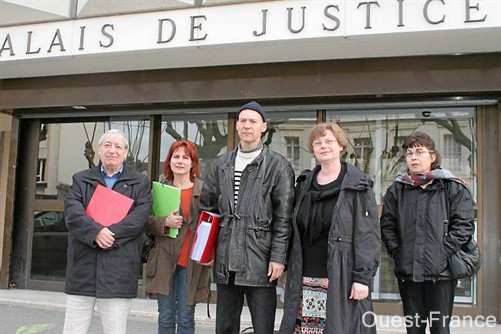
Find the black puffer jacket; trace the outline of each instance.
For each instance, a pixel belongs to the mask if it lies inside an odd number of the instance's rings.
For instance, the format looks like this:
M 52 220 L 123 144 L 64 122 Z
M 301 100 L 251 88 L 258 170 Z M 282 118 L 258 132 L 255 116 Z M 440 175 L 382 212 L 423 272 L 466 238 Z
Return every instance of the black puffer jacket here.
M 115 241 L 111 248 L 104 250 L 98 247 L 95 241 L 96 236 L 104 228 L 84 212 L 98 184 L 106 186 L 99 166 L 77 173 L 73 177 L 73 183 L 64 201 L 65 209 L 65 222 L 69 230 L 68 239 L 67 270 L 65 292 L 69 294 L 107 298 L 133 298 L 137 296 L 138 277 L 139 273 L 143 231 L 148 220 L 151 209 L 152 200 L 149 181 L 147 177 L 126 166 L 112 189 L 133 199 L 134 203 L 127 216 L 121 222 L 107 227 L 114 233 Z
M 202 190 L 200 209 L 221 214 L 220 229 L 218 238 L 214 268 L 214 279 L 216 283 L 227 284 L 229 279 L 229 271 L 236 271 L 235 284 L 247 286 L 275 286 L 276 280 L 270 284 L 267 274 L 269 262 L 285 263 L 291 226 L 291 219 L 293 195 L 294 172 L 289 162 L 282 156 L 264 147 L 260 155 L 246 167 L 242 175 L 237 208 L 234 204 L 234 167 L 237 150 L 228 153 L 215 160 L 204 183 Z
M 383 209 L 381 221 L 382 238 L 386 246 L 388 253 L 394 257 L 395 265 L 395 274 L 397 278 L 417 282 L 421 282 L 425 280 L 450 279 L 450 274 L 447 268 L 448 258 L 467 242 L 474 232 L 474 216 L 473 201 L 469 190 L 459 183 L 444 179 L 438 179 L 425 188 L 409 186 L 395 181 L 387 191 L 384 197 Z M 444 239 L 444 221 L 446 217 L 447 204 L 444 199 L 444 191 L 446 192 L 449 205 L 449 234 Z

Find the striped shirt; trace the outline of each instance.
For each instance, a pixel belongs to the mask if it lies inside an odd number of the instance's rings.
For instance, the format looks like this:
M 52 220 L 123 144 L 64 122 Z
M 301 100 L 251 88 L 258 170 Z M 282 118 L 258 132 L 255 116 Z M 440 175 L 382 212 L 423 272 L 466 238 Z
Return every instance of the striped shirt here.
M 242 151 L 240 148 L 238 149 L 235 161 L 234 178 L 234 199 L 235 207 L 237 206 L 239 191 L 241 182 L 242 174 L 245 168 L 262 152 L 263 146 L 259 145 L 256 149 L 249 151 Z

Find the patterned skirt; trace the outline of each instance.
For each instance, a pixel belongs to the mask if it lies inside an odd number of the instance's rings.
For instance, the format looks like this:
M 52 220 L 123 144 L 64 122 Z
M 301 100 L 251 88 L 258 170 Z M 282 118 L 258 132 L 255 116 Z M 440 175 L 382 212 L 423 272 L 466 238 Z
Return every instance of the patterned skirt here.
M 326 323 L 326 308 L 327 298 L 328 278 L 321 278 L 303 277 L 303 286 L 301 300 L 301 306 L 299 310 L 294 331 L 295 334 L 317 334 L 322 333 Z

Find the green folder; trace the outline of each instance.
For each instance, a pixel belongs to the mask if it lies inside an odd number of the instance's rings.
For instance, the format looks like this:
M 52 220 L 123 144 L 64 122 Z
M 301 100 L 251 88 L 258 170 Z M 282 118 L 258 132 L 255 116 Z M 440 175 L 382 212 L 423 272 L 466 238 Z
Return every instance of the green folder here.
M 168 216 L 171 212 L 175 210 L 179 210 L 180 204 L 181 190 L 175 187 L 169 185 L 154 181 L 152 186 L 153 204 L 152 208 L 154 216 Z M 172 238 L 176 238 L 178 234 L 178 228 L 170 228 L 169 231 L 168 236 Z

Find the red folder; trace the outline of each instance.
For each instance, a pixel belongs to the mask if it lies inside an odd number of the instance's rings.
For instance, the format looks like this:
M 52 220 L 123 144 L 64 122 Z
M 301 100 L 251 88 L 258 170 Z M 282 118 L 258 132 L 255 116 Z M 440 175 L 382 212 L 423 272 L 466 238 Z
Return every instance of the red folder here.
M 202 211 L 194 238 L 190 256 L 192 260 L 202 263 L 210 263 L 214 258 L 219 229 L 220 215 L 212 213 L 206 211 Z
M 120 222 L 128 213 L 134 201 L 134 200 L 126 196 L 101 185 L 97 185 L 96 189 L 92 196 L 86 209 L 86 213 L 95 221 L 104 226 L 109 226 Z

